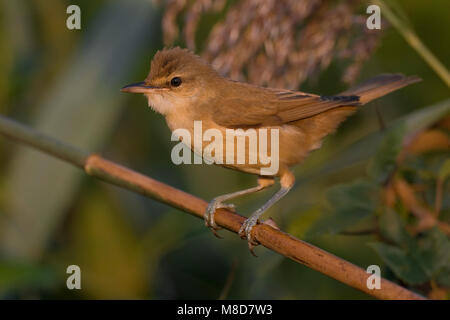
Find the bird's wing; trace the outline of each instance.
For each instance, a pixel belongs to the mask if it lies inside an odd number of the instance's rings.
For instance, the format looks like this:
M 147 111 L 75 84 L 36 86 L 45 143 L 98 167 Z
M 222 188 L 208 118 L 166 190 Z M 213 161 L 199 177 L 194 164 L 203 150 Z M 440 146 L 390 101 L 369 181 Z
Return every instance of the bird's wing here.
M 362 105 L 415 82 L 422 81 L 418 76 L 405 76 L 401 74 L 382 74 L 366 81 L 355 87 L 335 96 L 322 96 L 301 92 L 278 89 L 262 88 L 241 84 L 233 84 L 237 86 L 228 97 L 221 97 L 221 102 L 214 104 L 217 106 L 213 113 L 213 120 L 220 125 L 232 127 L 270 125 L 278 125 L 311 117 L 335 108 Z
M 221 102 L 214 111 L 213 115 L 213 119 L 217 124 L 228 127 L 239 127 L 269 125 L 277 125 L 311 117 L 331 109 L 343 106 L 352 106 L 359 105 L 359 97 L 354 95 L 344 96 L 322 96 L 301 92 L 277 89 L 263 89 L 266 93 L 262 96 L 257 94 L 253 95 L 250 91 L 247 95 L 241 95 L 238 97 L 223 97 Z

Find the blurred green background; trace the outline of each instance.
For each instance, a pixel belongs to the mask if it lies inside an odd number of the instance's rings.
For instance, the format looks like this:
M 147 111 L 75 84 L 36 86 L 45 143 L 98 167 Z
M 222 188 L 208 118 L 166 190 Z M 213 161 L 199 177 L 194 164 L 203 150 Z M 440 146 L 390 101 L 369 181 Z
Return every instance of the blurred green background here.
M 0 138 L 0 298 L 39 299 L 57 298 L 72 299 L 144 298 L 149 299 L 368 299 L 368 296 L 261 247 L 256 248 L 257 259 L 249 253 L 245 242 L 227 231 L 220 232 L 224 240 L 215 238 L 201 220 L 157 202 L 86 176 L 82 171 L 51 157 Z M 255 177 L 209 165 L 175 166 L 170 159 L 170 133 L 163 118 L 149 109 L 144 97 L 120 93 L 121 86 L 146 78 L 152 55 L 163 46 L 161 21 L 165 4 L 145 0 L 83 1 L 43 0 L 0 0 L 0 105 L 1 113 L 84 150 L 100 153 L 107 158 L 205 199 L 253 185 Z M 376 53 L 364 64 L 359 80 L 382 73 L 395 72 L 420 76 L 425 81 L 401 90 L 367 106 L 345 122 L 337 133 L 327 138 L 323 146 L 295 170 L 298 181 L 294 190 L 266 214 L 274 219 L 281 228 L 359 266 L 381 265 L 383 276 L 426 293 L 430 284 L 445 288 L 448 278 L 437 284 L 429 278 L 409 282 L 386 266 L 386 260 L 367 244 L 380 240 L 377 234 L 351 235 L 338 232 L 318 232 L 326 205 L 326 191 L 333 186 L 352 183 L 365 175 L 372 156 L 377 153 L 376 146 L 365 143 L 363 148 L 352 148 L 352 144 L 379 130 L 376 105 L 387 124 L 448 98 L 450 89 L 393 28 L 386 30 Z M 421 39 L 446 67 L 450 65 L 450 1 L 402 0 L 396 2 L 401 6 Z M 316 80 L 304 82 L 301 90 L 332 95 L 347 88 L 339 81 L 343 66 L 333 62 Z M 248 215 L 275 191 L 271 190 L 236 201 L 239 214 Z M 67 290 L 66 285 L 66 267 L 73 264 L 81 266 L 82 290 Z M 68 30 L 66 9 L 69 4 L 79 4 L 82 13 L 81 30 Z M 436 174 L 448 154 L 448 150 L 418 160 L 424 168 Z M 449 194 L 444 192 L 441 217 L 449 223 Z M 372 216 L 361 223 L 363 227 L 374 222 Z M 201 26 L 207 30 L 215 21 L 208 21 Z M 448 255 L 447 239 L 442 255 Z

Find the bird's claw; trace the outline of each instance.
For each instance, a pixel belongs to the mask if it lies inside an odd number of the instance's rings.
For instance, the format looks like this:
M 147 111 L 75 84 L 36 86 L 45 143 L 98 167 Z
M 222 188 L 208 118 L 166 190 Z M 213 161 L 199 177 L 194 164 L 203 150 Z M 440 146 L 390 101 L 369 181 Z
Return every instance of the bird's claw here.
M 253 250 L 255 246 L 259 245 L 259 243 L 252 237 L 251 232 L 254 226 L 258 223 L 258 219 L 256 219 L 251 217 L 246 220 L 245 220 L 240 229 L 238 233 L 241 238 L 243 239 L 247 239 L 249 249 L 252 255 L 256 257 L 256 255 Z
M 214 216 L 216 210 L 221 208 L 225 208 L 236 213 L 234 204 L 228 204 L 213 200 L 208 204 L 208 206 L 205 212 L 204 218 L 205 224 L 213 233 L 216 237 L 221 238 L 223 238 L 216 231 L 222 229 L 215 222 Z

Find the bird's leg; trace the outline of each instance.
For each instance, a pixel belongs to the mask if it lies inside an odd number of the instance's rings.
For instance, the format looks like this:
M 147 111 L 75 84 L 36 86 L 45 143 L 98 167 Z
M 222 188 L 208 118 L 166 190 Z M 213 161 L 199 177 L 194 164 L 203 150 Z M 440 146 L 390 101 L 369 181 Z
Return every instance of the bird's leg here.
M 258 177 L 258 185 L 255 187 L 227 194 L 222 195 L 214 198 L 209 204 L 204 215 L 205 225 L 210 228 L 215 235 L 219 237 L 216 232 L 219 228 L 215 222 L 214 216 L 216 209 L 222 208 L 226 208 L 234 210 L 234 205 L 222 203 L 225 201 L 239 197 L 248 194 L 260 191 L 273 185 L 274 183 L 274 178 L 270 177 Z
M 262 206 L 258 209 L 244 222 L 239 231 L 239 235 L 243 238 L 246 238 L 248 242 L 249 248 L 252 254 L 255 255 L 253 252 L 253 247 L 259 244 L 252 238 L 251 233 L 252 229 L 258 222 L 259 217 L 269 208 L 284 196 L 287 194 L 294 184 L 295 178 L 293 174 L 289 170 L 285 170 L 281 175 L 280 182 L 281 186 L 280 190 L 276 193 Z

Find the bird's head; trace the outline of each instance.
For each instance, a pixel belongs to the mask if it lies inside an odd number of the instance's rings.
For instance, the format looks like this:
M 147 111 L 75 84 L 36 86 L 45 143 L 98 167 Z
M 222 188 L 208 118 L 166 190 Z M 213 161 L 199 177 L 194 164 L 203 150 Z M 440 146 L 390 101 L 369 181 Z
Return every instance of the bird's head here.
M 200 98 L 213 94 L 215 86 L 221 78 L 215 70 L 207 63 L 198 56 L 186 49 L 176 48 L 166 49 L 157 52 L 154 56 L 151 63 L 150 71 L 147 77 L 144 81 L 131 84 L 121 88 L 121 92 L 142 93 L 148 98 L 148 104 L 156 111 L 165 115 L 180 105 L 193 104 Z

